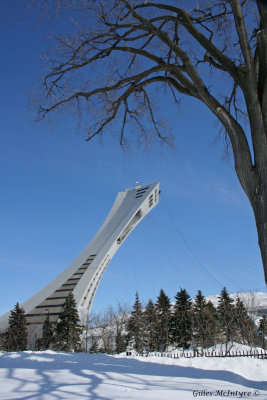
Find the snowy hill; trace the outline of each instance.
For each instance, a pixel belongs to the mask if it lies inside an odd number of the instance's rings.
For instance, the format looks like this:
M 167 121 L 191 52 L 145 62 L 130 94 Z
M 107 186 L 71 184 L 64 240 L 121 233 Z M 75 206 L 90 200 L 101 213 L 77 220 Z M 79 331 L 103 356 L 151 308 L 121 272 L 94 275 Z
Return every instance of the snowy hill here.
M 263 311 L 267 311 L 267 293 L 259 292 L 245 292 L 241 293 L 236 293 L 230 294 L 230 297 L 235 300 L 238 296 L 242 300 L 249 312 L 254 312 L 259 313 Z M 216 295 L 212 296 L 207 296 L 206 299 L 209 300 L 216 306 L 218 305 L 218 301 L 219 295 Z
M 43 400 L 151 400 L 191 400 L 195 397 L 209 396 L 209 398 L 219 397 L 230 398 L 247 398 L 263 400 L 267 400 L 267 360 L 248 358 L 215 358 L 176 359 L 149 357 L 135 357 L 109 356 L 104 354 L 66 353 L 60 353 L 51 351 L 39 352 L 29 352 L 15 353 L 0 353 L 0 400 L 15 400 L 20 399 Z

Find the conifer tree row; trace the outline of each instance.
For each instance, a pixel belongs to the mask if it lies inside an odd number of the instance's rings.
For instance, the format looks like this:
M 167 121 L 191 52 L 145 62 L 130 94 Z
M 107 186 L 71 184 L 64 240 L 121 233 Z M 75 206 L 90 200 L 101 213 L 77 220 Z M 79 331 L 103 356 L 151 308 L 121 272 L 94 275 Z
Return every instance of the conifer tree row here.
M 119 353 L 132 348 L 140 354 L 157 351 L 162 352 L 177 348 L 185 350 L 189 348 L 201 353 L 206 349 L 215 345 L 225 343 L 226 351 L 230 349 L 229 345 L 234 341 L 242 344 L 246 344 L 251 346 L 258 345 L 265 349 L 267 348 L 267 327 L 266 316 L 263 315 L 256 327 L 242 300 L 237 296 L 235 303 L 224 287 L 218 297 L 218 303 L 217 307 L 205 298 L 200 290 L 192 300 L 185 289 L 180 289 L 175 296 L 175 302 L 171 303 L 170 299 L 162 288 L 155 302 L 150 299 L 144 308 L 137 292 L 131 314 L 121 309 L 122 314 L 112 312 L 110 315 L 113 327 L 113 334 L 109 320 L 106 320 L 105 325 L 109 332 L 108 338 L 102 338 L 102 345 L 98 338 L 94 337 L 90 344 L 90 352 L 114 352 Z M 61 351 L 81 351 L 81 345 L 82 329 L 79 323 L 79 317 L 74 296 L 70 293 L 65 302 L 58 320 L 56 324 L 51 324 L 48 313 L 43 325 L 42 337 L 36 340 L 35 350 L 44 350 L 48 348 Z M 1 334 L 1 348 L 8 351 L 23 351 L 27 349 L 27 332 L 25 311 L 17 303 L 10 315 L 8 328 L 6 332 Z M 102 326 L 98 324 L 98 333 Z
M 223 288 L 218 298 L 218 304 L 216 308 L 211 301 L 207 301 L 199 289 L 195 298 L 191 299 L 186 289 L 180 289 L 175 296 L 175 301 L 172 305 L 170 300 L 162 288 L 155 304 L 150 299 L 147 305 L 143 309 L 138 294 L 136 294 L 136 298 L 128 325 L 128 344 L 139 353 L 156 351 L 163 352 L 171 348 L 180 348 L 184 350 L 190 348 L 194 349 L 201 352 L 205 349 L 220 343 L 225 343 L 226 351 L 229 350 L 229 345 L 235 341 L 242 344 L 250 345 L 260 345 L 265 349 L 267 340 L 267 325 L 265 316 L 261 319 L 258 329 L 256 327 L 241 299 L 237 297 L 235 302 L 230 296 L 225 287 Z

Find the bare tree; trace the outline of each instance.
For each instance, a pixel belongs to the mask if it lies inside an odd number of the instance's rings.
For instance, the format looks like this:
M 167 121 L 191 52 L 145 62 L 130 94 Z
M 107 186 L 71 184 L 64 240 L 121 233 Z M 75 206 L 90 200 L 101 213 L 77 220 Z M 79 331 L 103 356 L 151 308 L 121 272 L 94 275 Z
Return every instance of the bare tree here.
M 89 332 L 91 327 L 92 319 L 93 319 L 88 310 L 80 310 L 80 320 L 82 329 L 81 340 L 81 347 L 87 354 L 88 350 L 88 342 Z
M 70 34 L 57 37 L 58 47 L 54 54 L 50 53 L 50 71 L 43 79 L 44 100 L 40 109 L 40 117 L 44 117 L 56 110 L 69 106 L 83 116 L 89 140 L 101 134 L 115 121 L 120 123 L 120 144 L 126 146 L 129 135 L 125 131 L 130 122 L 139 130 L 138 139 L 144 139 L 148 144 L 153 134 L 167 143 L 170 139 L 163 130 L 163 121 L 158 117 L 154 103 L 159 97 L 159 90 L 168 89 L 177 104 L 181 95 L 196 98 L 205 104 L 224 128 L 226 141 L 232 149 L 237 177 L 250 202 L 255 217 L 266 282 L 267 278 L 267 52 L 267 8 L 265 0 L 181 0 L 164 2 L 136 0 L 59 0 L 55 2 L 47 2 L 48 7 L 55 5 L 71 15 L 75 27 Z
M 258 314 L 260 307 L 260 301 L 258 297 L 257 298 L 257 293 L 251 291 L 249 292 L 242 293 L 237 293 L 237 295 L 235 299 L 236 302 L 238 297 L 239 298 L 240 298 L 245 307 L 247 312 L 249 316 L 254 322 L 255 323 L 258 318 L 257 312 Z
M 101 312 L 97 313 L 90 313 L 90 316 L 86 311 L 84 314 L 84 336 L 85 350 L 87 351 L 93 346 L 94 351 L 96 351 L 96 347 L 100 352 L 111 353 L 118 352 L 117 350 L 123 351 L 126 346 L 126 327 L 129 317 L 129 308 L 126 304 L 118 303 L 115 307 L 109 306 Z
M 103 312 L 95 314 L 94 315 L 91 321 L 92 325 L 90 334 L 92 343 L 97 342 L 100 352 L 109 353 L 114 352 L 115 342 L 115 337 L 114 328 L 112 324 L 112 319 L 114 314 L 114 310 L 112 306 L 108 306 Z

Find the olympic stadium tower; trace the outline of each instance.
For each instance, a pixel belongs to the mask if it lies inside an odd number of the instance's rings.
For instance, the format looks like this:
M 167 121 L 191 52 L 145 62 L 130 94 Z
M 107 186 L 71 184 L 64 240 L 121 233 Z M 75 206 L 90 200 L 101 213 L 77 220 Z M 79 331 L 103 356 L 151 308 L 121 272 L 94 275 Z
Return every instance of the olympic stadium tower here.
M 112 258 L 128 235 L 137 225 L 159 202 L 159 182 L 144 186 L 137 186 L 133 189 L 127 189 L 123 192 L 119 192 L 111 209 L 103 224 L 95 236 L 78 257 L 56 278 L 43 289 L 21 304 L 25 311 L 27 319 L 28 331 L 36 332 L 39 337 L 44 320 L 48 314 L 52 323 L 56 323 L 66 298 L 71 291 L 74 296 L 81 316 L 83 312 L 89 313 L 99 283 L 106 269 Z M 8 325 L 9 312 L 0 317 L 0 328 L 5 329 Z

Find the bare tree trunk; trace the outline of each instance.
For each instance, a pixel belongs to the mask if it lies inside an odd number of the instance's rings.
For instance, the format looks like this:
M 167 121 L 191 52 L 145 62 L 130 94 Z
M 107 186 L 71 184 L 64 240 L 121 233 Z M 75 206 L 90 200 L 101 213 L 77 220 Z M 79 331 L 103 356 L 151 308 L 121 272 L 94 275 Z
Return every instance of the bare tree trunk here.
M 242 177 L 237 169 L 236 171 L 239 180 L 250 202 L 254 214 L 258 237 L 258 242 L 261 254 L 262 261 L 263 265 L 264 274 L 266 285 L 267 283 L 267 184 L 267 160 L 265 161 L 255 159 L 254 166 L 252 167 L 253 171 L 252 175 L 250 171 L 244 176 L 245 167 L 242 168 Z M 267 150 L 263 149 L 262 153 L 266 152 L 267 154 Z M 263 159 L 267 157 L 264 155 Z
M 265 282 L 267 282 L 267 194 L 266 183 L 262 182 L 259 189 L 257 194 L 256 192 L 255 199 L 251 203 L 253 210 L 255 218 L 258 236 L 258 243 L 260 248 L 263 265 L 264 272 L 265 278 Z M 267 182 L 267 171 L 264 178 L 262 176 L 261 180 Z

